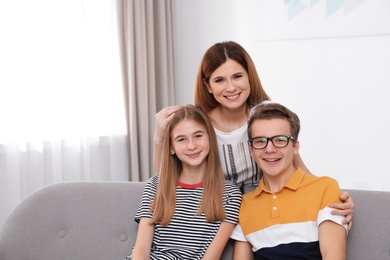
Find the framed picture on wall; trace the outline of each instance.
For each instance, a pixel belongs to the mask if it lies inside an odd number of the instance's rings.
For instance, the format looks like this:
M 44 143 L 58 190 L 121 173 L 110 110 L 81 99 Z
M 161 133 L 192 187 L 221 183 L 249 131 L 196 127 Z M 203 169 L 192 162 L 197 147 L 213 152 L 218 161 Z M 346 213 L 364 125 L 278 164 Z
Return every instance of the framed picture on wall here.
M 271 0 L 257 0 L 258 8 L 256 23 L 256 38 L 261 41 L 266 40 L 301 39 L 309 38 L 340 37 L 376 35 L 390 34 L 390 0 Z

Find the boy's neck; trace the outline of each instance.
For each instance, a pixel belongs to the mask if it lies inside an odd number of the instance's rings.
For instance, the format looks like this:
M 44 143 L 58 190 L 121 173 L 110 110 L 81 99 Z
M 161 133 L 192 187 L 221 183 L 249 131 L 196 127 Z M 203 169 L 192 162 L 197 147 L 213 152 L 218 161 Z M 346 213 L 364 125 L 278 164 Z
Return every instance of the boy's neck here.
M 263 175 L 265 187 L 272 192 L 278 192 L 290 179 L 296 170 L 294 167 L 292 167 L 290 168 L 284 172 L 277 175 L 271 175 L 264 172 Z

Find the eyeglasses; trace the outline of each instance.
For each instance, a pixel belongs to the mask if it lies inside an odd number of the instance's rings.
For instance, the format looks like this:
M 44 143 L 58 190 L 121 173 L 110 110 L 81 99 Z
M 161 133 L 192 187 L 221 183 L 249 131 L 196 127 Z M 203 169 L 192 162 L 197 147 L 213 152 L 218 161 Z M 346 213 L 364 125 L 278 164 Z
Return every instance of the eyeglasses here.
M 254 149 L 259 150 L 263 149 L 267 147 L 269 141 L 271 141 L 275 148 L 282 148 L 287 146 L 289 144 L 289 140 L 295 141 L 295 140 L 292 136 L 284 135 L 275 135 L 277 136 L 270 137 L 266 137 L 260 136 L 249 139 L 249 142 Z

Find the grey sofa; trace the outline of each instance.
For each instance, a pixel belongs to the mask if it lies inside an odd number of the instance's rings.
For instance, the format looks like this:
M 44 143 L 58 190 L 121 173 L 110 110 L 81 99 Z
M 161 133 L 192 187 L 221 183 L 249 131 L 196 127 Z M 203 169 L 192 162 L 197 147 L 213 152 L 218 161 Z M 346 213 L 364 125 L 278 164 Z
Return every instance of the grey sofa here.
M 133 217 L 138 207 L 144 184 L 143 182 L 66 182 L 47 186 L 35 192 L 23 200 L 8 217 L 0 232 L 0 260 L 38 260 L 61 259 L 82 260 L 86 259 L 107 260 L 123 259 L 130 253 L 136 237 L 137 225 L 134 221 Z M 356 260 L 379 260 L 390 259 L 390 192 L 386 192 L 355 190 L 347 190 L 352 194 L 356 207 L 353 222 L 353 227 L 349 234 L 348 239 L 347 259 Z M 232 244 L 231 240 L 226 247 L 222 259 L 232 259 Z

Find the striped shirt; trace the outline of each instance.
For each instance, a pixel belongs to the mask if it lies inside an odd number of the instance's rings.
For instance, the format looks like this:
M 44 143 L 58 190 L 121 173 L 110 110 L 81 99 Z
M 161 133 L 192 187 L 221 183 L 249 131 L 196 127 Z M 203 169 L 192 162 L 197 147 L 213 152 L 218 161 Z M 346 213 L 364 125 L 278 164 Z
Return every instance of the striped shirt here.
M 242 127 L 230 132 L 223 132 L 215 128 L 218 144 L 218 149 L 220 154 L 220 158 L 225 179 L 231 181 L 236 185 L 240 187 L 241 185 L 248 186 L 257 186 L 263 174 L 252 158 L 250 154 L 248 142 L 248 136 L 247 132 L 248 126 L 246 122 Z
M 272 192 L 267 190 L 262 179 L 257 189 L 242 196 L 243 198 L 239 218 L 239 223 L 235 228 L 231 237 L 236 240 L 249 242 L 255 254 L 255 259 L 322 259 L 319 248 L 318 227 L 323 221 L 330 220 L 342 226 L 343 216 L 331 215 L 329 205 L 334 202 L 340 202 L 339 197 L 341 192 L 337 182 L 333 179 L 328 177 L 319 177 L 308 175 L 298 168 L 294 174 L 286 184 L 277 192 Z
M 175 212 L 168 226 L 162 226 L 156 223 L 155 227 L 150 258 L 158 260 L 165 259 L 201 259 L 217 232 L 221 222 L 206 222 L 206 218 L 205 214 L 197 215 L 203 192 L 203 187 L 191 188 L 185 188 L 178 186 L 176 188 L 176 207 Z M 225 187 L 224 202 L 226 217 L 224 221 L 236 224 L 238 221 L 238 215 L 241 202 L 241 194 L 238 188 L 229 183 L 225 182 L 224 187 Z M 151 203 L 155 196 L 157 191 L 159 176 L 154 176 L 146 184 L 138 211 L 135 216 L 135 220 L 139 222 L 141 218 L 151 218 L 152 214 L 148 211 L 151 207 Z

